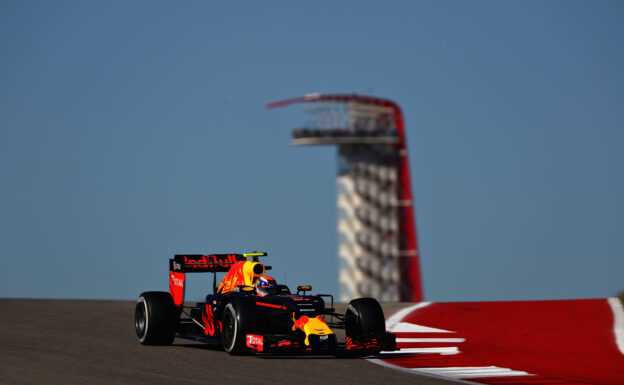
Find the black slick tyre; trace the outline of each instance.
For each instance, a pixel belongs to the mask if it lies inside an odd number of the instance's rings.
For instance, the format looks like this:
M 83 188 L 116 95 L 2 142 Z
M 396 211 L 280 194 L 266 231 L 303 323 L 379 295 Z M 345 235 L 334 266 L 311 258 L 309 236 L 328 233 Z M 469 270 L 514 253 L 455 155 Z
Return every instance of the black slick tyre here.
M 255 307 L 249 303 L 242 301 L 232 301 L 225 306 L 222 317 L 222 329 L 221 338 L 223 347 L 225 351 L 232 355 L 239 355 L 243 354 L 247 351 L 246 344 L 246 334 L 250 332 L 254 325 L 255 315 Z
M 385 322 L 383 311 L 378 301 L 373 298 L 359 298 L 349 302 L 346 310 L 345 331 L 348 337 L 359 339 L 364 338 L 380 338 L 384 337 L 386 333 Z
M 142 293 L 137 301 L 135 309 L 135 329 L 139 342 L 144 345 L 171 345 L 173 342 L 178 318 L 176 309 L 171 295 L 167 292 L 161 292 L 153 291 Z

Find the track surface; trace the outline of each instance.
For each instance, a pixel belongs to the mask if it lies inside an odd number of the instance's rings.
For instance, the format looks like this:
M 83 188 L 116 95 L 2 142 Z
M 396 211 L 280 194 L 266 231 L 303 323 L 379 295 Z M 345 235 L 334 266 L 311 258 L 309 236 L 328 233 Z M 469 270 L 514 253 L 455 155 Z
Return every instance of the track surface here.
M 231 357 L 227 353 L 177 339 L 173 347 L 146 347 L 138 344 L 134 331 L 134 302 L 120 301 L 89 301 L 0 299 L 0 384 L 198 384 L 215 383 L 278 384 L 282 383 L 295 384 L 414 384 L 441 385 L 455 382 L 398 371 L 371 363 L 363 359 L 339 359 L 323 357 L 291 357 L 285 358 Z M 405 306 L 400 304 L 384 305 L 387 316 Z

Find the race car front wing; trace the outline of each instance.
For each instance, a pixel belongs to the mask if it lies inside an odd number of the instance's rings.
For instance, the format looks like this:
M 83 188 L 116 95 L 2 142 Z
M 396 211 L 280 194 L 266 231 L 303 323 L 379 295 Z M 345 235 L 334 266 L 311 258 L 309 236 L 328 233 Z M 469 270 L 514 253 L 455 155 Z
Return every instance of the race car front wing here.
M 290 335 L 272 335 L 250 334 L 246 334 L 246 341 L 247 347 L 253 351 L 264 353 L 291 353 L 295 352 L 310 353 L 328 353 L 338 355 L 354 355 L 361 356 L 377 354 L 381 351 L 394 351 L 398 350 L 396 346 L 396 335 L 391 333 L 386 333 L 384 337 L 380 338 L 367 338 L 357 339 L 347 337 L 345 343 L 337 343 L 335 335 L 311 335 L 309 339 L 309 345 L 300 342 L 299 339 Z

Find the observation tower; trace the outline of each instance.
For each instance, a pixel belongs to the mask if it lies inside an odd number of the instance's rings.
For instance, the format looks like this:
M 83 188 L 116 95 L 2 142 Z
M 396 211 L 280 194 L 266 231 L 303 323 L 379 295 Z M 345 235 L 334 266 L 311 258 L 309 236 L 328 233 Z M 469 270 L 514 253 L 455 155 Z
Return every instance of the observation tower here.
M 390 100 L 367 96 L 340 94 L 310 94 L 305 96 L 267 104 L 268 109 L 304 102 L 304 127 L 293 130 L 293 145 L 336 145 L 338 149 L 337 199 L 338 215 L 338 244 L 340 300 L 347 301 L 355 297 L 370 296 L 385 301 L 418 302 L 423 299 L 417 240 L 404 123 L 401 109 L 396 103 Z

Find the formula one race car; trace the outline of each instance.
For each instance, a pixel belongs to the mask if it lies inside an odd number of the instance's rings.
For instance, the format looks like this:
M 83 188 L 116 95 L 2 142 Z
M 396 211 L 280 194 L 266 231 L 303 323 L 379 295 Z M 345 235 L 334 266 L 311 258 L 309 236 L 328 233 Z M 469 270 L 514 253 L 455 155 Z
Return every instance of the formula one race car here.
M 376 354 L 383 350 L 389 351 L 396 350 L 396 335 L 386 332 L 384 314 L 378 302 L 372 298 L 361 298 L 350 301 L 344 314 L 336 314 L 332 295 L 310 295 L 311 286 L 297 286 L 297 294 L 292 294 L 286 285 L 277 285 L 274 279 L 263 274 L 272 267 L 263 265 L 258 259 L 267 253 L 249 253 L 244 254 L 176 255 L 170 262 L 169 292 L 143 292 L 137 301 L 135 313 L 135 326 L 138 339 L 143 345 L 171 345 L 175 337 L 189 339 L 222 346 L 225 351 L 231 354 L 243 354 L 249 352 L 278 353 L 299 352 L 326 353 L 338 355 L 367 355 Z M 184 300 L 186 273 L 213 272 L 213 294 L 207 295 L 204 302 L 199 302 L 194 306 L 186 306 Z M 345 329 L 346 338 L 344 342 L 338 342 L 332 329 Z M 216 277 L 218 272 L 226 273 L 218 287 Z M 331 301 L 327 307 L 326 299 Z

